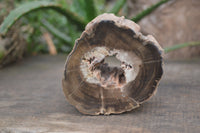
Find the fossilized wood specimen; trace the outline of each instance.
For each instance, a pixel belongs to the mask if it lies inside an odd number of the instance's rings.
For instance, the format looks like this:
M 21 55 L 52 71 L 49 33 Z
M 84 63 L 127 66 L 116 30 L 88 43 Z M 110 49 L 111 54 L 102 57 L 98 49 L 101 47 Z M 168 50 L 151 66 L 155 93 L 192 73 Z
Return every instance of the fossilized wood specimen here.
M 66 62 L 63 81 L 63 89 L 68 102 L 76 107 L 81 112 L 85 114 L 95 115 L 104 114 L 118 114 L 127 111 L 129 111 L 137 107 L 142 103 L 148 100 L 156 91 L 157 86 L 163 72 L 162 69 L 162 56 L 161 58 L 162 49 L 155 39 L 151 35 L 145 36 L 140 33 L 140 27 L 133 22 L 122 17 L 117 17 L 112 14 L 103 14 L 96 18 L 87 25 L 85 30 L 77 41 L 72 51 L 69 55 Z

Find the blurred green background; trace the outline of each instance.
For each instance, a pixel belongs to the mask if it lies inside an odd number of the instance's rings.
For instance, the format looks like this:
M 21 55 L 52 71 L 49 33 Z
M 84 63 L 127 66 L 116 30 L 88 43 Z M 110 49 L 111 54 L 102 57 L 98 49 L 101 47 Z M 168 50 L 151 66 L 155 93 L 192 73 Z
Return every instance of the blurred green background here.
M 127 18 L 132 20 L 141 26 L 141 31 L 144 35 L 149 34 L 154 35 L 161 46 L 165 48 L 165 53 L 170 53 L 165 56 L 166 58 L 171 57 L 176 58 L 195 57 L 200 55 L 200 48 L 194 47 L 195 46 L 200 45 L 199 39 L 200 33 L 200 13 L 199 11 L 200 1 L 176 0 L 148 0 L 150 1 L 142 0 L 41 0 L 0 0 L 0 64 L 7 64 L 20 58 L 25 54 L 27 55 L 46 54 L 55 55 L 59 53 L 64 53 L 68 54 L 72 49 L 76 39 L 80 37 L 80 35 L 84 30 L 85 25 L 101 13 L 112 13 L 118 16 L 124 16 Z M 170 52 L 170 51 L 178 50 L 176 52 Z M 184 47 L 188 47 L 180 50 L 179 49 Z
M 22 16 L 20 20 L 20 27 L 27 42 L 27 49 L 28 53 L 34 53 L 32 54 L 43 53 L 48 53 L 49 51 L 48 43 L 48 39 L 52 40 L 54 46 L 55 46 L 57 53 L 69 53 L 73 46 L 75 41 L 80 35 L 84 28 L 81 28 L 77 25 L 69 21 L 68 18 L 55 11 L 50 8 L 50 9 L 34 11 Z M 126 0 L 117 1 L 101 0 L 72 0 L 74 1 L 68 0 L 45 0 L 48 2 L 58 3 L 63 9 L 68 10 L 74 13 L 83 19 L 86 23 L 92 20 L 96 16 L 105 12 L 115 12 L 117 15 L 120 11 L 120 15 L 125 15 L 126 17 L 127 11 Z M 9 11 L 24 4 L 28 2 L 33 2 L 34 0 L 8 0 L 4 1 L 1 1 L 0 4 L 4 4 L 6 8 L 1 9 L 0 15 L 6 16 Z M 49 38 L 45 39 L 45 37 L 47 34 Z

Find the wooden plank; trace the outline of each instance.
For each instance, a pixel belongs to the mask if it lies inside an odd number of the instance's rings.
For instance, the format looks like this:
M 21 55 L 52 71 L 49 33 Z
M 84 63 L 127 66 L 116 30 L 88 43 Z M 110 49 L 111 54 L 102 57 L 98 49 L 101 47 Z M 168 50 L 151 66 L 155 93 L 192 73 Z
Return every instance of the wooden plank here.
M 165 62 L 164 75 L 159 86 L 157 94 L 151 100 L 144 104 L 139 108 L 130 112 L 119 115 L 102 116 L 89 116 L 80 114 L 75 108 L 67 103 L 63 94 L 61 84 L 66 56 L 62 55 L 56 56 L 40 56 L 30 57 L 16 64 L 0 70 L 0 133 L 20 133 L 25 132 L 29 133 L 38 132 L 74 132 L 78 133 L 93 132 L 127 133 L 140 132 L 158 133 L 163 132 L 187 132 L 196 133 L 200 132 L 200 77 L 200 61 L 196 59 L 184 61 L 169 61 Z

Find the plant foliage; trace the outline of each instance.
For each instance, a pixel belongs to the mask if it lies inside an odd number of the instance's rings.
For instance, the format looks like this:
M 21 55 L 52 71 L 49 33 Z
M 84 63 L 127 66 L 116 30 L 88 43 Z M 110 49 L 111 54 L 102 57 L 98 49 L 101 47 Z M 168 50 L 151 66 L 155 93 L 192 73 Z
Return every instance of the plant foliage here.
M 81 33 L 84 29 L 87 23 L 100 14 L 106 12 L 114 13 L 117 16 L 120 10 L 121 12 L 126 3 L 126 0 L 119 0 L 115 2 L 111 8 L 107 9 L 105 5 L 106 5 L 106 0 L 75 0 L 66 2 L 66 0 L 46 1 L 45 0 L 41 1 L 34 1 L 28 0 L 29 2 L 24 3 L 20 3 L 18 7 L 10 12 L 3 22 L 0 27 L 0 36 L 6 36 L 6 33 L 15 22 L 21 18 L 23 23 L 23 27 L 25 26 L 28 31 L 27 42 L 30 44 L 39 44 L 44 43 L 41 41 L 41 37 L 44 32 L 48 32 L 52 34 L 54 42 L 58 51 L 61 52 L 69 52 L 73 46 L 75 39 L 79 37 Z M 137 15 L 131 20 L 137 22 L 157 8 L 161 5 L 171 0 L 162 0 L 148 8 Z M 37 52 L 40 51 L 47 51 L 47 47 L 43 45 L 34 46 L 30 45 L 28 47 L 29 49 Z M 170 50 L 165 50 L 168 51 Z

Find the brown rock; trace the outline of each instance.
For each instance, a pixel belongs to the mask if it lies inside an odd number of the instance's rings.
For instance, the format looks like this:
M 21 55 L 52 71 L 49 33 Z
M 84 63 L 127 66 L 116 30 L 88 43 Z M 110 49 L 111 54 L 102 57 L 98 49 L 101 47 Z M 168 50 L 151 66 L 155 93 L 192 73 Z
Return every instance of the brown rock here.
M 199 9 L 200 5 L 200 1 L 196 0 L 173 0 L 163 5 L 157 9 L 148 16 L 143 19 L 138 23 L 142 27 L 142 31 L 147 32 L 145 33 L 150 33 L 156 37 L 158 41 L 164 48 L 170 46 L 177 44 L 193 41 L 199 41 L 200 39 L 200 11 Z M 200 55 L 200 47 L 187 47 L 189 48 L 184 48 L 170 53 L 165 56 L 168 58 L 187 58 L 191 57 L 198 56 Z M 148 7 L 154 3 L 158 2 L 160 0 L 151 0 L 147 1 L 143 0 L 129 0 L 129 6 L 130 16 L 132 16 L 143 9 L 147 8 Z M 136 12 L 136 13 L 132 13 L 132 12 Z M 130 4 L 133 3 L 135 4 Z

